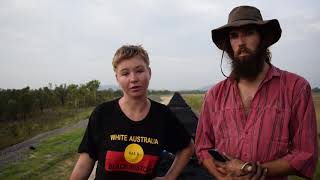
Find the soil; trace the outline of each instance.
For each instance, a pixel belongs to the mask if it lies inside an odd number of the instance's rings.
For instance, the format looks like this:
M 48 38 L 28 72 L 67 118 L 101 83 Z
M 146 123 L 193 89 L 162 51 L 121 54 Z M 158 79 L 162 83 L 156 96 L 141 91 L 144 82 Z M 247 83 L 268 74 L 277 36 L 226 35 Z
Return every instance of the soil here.
M 30 149 L 35 149 L 39 143 L 46 139 L 50 137 L 69 132 L 75 129 L 81 128 L 85 128 L 87 126 L 88 120 L 82 120 L 75 124 L 58 129 L 57 129 L 40 134 L 30 139 L 20 143 L 14 145 L 4 149 L 0 151 L 0 171 L 6 164 L 10 164 L 11 163 L 16 162 L 24 158 L 24 154 Z

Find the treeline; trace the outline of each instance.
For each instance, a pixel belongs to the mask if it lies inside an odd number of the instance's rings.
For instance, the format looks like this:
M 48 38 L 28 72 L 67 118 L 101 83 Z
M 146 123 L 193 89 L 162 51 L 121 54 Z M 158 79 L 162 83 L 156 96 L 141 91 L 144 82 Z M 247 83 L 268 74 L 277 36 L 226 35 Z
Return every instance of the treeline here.
M 312 89 L 312 92 L 319 93 L 320 93 L 320 88 L 316 87 Z
M 51 84 L 45 87 L 37 89 L 30 89 L 30 87 L 26 87 L 22 89 L 0 89 L 0 121 L 25 120 L 31 117 L 51 110 L 55 108 L 70 108 L 74 109 L 83 108 L 96 105 L 102 102 L 121 96 L 122 92 L 119 90 L 98 90 L 100 83 L 98 80 L 93 80 L 81 85 L 72 84 L 68 85 L 64 84 L 52 86 Z

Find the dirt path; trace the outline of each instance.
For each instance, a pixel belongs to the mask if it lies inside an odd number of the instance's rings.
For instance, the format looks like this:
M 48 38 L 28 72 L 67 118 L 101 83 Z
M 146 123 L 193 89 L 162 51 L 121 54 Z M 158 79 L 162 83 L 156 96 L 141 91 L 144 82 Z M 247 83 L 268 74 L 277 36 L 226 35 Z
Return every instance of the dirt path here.
M 161 101 L 160 103 L 165 104 L 163 105 L 167 105 L 171 99 L 172 97 L 172 95 L 165 95 L 167 96 L 162 96 L 160 97 Z
M 0 151 L 0 172 L 4 165 L 5 165 L 9 163 L 16 162 L 24 157 L 25 152 L 31 147 L 35 147 L 36 149 L 37 144 L 46 139 L 50 137 L 69 132 L 75 129 L 81 128 L 85 128 L 87 126 L 88 120 L 82 120 L 77 123 L 72 125 L 46 132 L 38 135 L 30 139 L 20 143 L 12 146 Z
M 30 139 L 2 150 L 0 152 L 0 171 L 6 164 L 16 162 L 24 158 L 25 152 L 31 148 L 29 147 L 35 147 L 36 149 L 37 144 L 50 137 L 66 133 L 79 128 L 84 128 L 87 126 L 88 120 L 82 120 L 78 122 L 78 123 L 58 129 L 57 129 L 40 134 Z M 170 96 L 162 96 L 161 99 L 161 103 L 166 105 L 170 100 L 172 96 L 168 95 Z M 94 170 L 93 172 L 89 179 L 94 179 Z

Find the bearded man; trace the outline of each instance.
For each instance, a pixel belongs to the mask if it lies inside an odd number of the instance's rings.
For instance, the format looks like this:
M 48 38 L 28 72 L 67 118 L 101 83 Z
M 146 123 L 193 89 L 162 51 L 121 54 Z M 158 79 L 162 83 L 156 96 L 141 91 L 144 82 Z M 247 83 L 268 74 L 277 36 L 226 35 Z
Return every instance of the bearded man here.
M 227 53 L 231 60 L 232 71 L 228 77 L 208 90 L 202 108 L 197 128 L 195 144 L 197 156 L 204 167 L 214 176 L 218 179 L 287 179 L 289 175 L 296 175 L 312 179 L 316 165 L 318 152 L 317 140 L 316 119 L 311 90 L 309 83 L 303 78 L 293 73 L 281 70 L 271 64 L 271 56 L 268 48 L 279 40 L 281 36 L 281 28 L 277 19 L 263 20 L 259 9 L 249 6 L 241 6 L 233 9 L 229 15 L 228 24 L 212 30 L 212 40 L 218 48 Z M 227 157 L 227 162 L 220 162 L 212 157 L 207 151 L 214 148 Z

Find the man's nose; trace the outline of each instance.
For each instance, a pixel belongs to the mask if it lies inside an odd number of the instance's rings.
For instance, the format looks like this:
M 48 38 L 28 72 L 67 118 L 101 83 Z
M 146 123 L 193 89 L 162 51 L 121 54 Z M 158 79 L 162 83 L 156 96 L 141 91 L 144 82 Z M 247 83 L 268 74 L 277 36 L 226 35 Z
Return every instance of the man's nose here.
M 242 34 L 240 34 L 239 37 L 239 46 L 241 46 L 245 45 L 245 36 Z

